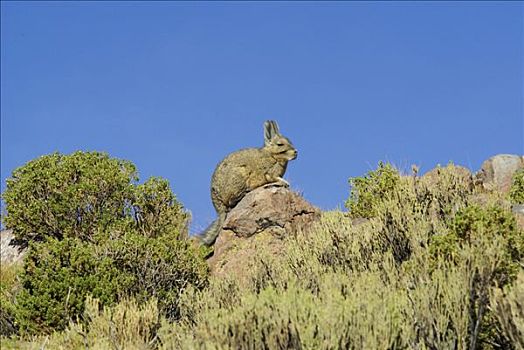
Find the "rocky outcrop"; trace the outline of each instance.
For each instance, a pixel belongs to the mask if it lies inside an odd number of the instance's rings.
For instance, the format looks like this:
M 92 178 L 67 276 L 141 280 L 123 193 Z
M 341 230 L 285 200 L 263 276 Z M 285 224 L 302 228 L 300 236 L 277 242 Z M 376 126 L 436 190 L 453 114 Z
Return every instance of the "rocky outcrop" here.
M 320 218 L 320 210 L 309 203 L 301 196 L 287 188 L 273 185 L 266 185 L 250 192 L 230 211 L 214 246 L 214 254 L 208 261 L 213 275 L 234 275 L 239 278 L 248 273 L 248 267 L 251 262 L 252 258 L 259 249 L 263 249 L 270 254 L 278 254 L 282 248 L 282 239 L 291 234 L 299 234 Z
M 26 249 L 21 248 L 19 245 L 15 244 L 15 239 L 12 230 L 2 230 L 0 233 L 0 260 L 1 264 L 8 264 L 17 263 L 22 261 L 26 253 Z
M 512 180 L 515 173 L 517 170 L 524 168 L 524 156 L 504 154 L 500 154 L 490 158 L 483 163 L 480 170 L 476 175 L 476 179 L 481 182 L 485 189 L 490 190 L 496 190 L 504 193 L 508 192 L 512 184 Z

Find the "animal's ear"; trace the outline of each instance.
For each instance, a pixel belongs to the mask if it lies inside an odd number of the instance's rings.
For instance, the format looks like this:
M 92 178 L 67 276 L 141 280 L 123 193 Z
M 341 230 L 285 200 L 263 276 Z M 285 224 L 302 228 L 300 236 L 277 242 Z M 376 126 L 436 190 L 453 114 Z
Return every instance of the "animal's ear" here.
M 272 125 L 273 132 L 273 136 L 281 135 L 279 131 L 279 129 L 278 125 L 276 121 L 270 121 Z
M 275 135 L 274 130 L 274 122 L 270 120 L 269 120 L 264 123 L 264 141 L 265 145 L 268 145 L 271 141 Z

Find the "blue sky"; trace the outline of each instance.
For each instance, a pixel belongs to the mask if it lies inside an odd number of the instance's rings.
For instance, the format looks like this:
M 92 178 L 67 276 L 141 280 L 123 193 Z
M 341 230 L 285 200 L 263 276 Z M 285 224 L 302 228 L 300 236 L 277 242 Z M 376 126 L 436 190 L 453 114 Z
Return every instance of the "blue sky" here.
M 11 171 L 36 157 L 56 151 L 99 150 L 136 163 L 143 181 L 150 176 L 167 177 L 175 193 L 193 216 L 192 232 L 200 230 L 216 217 L 209 196 L 210 178 L 216 164 L 227 154 L 240 148 L 261 146 L 263 140 L 262 125 L 265 119 L 277 119 L 283 134 L 290 138 L 299 151 L 299 158 L 288 165 L 287 180 L 310 201 L 325 210 L 341 206 L 348 195 L 348 178 L 362 175 L 384 159 L 406 169 L 416 162 L 423 172 L 449 161 L 477 170 L 483 161 L 496 153 L 524 153 L 523 80 L 524 12 L 522 2 L 329 2 L 50 2 L 1 2 L 1 164 L 2 190 Z

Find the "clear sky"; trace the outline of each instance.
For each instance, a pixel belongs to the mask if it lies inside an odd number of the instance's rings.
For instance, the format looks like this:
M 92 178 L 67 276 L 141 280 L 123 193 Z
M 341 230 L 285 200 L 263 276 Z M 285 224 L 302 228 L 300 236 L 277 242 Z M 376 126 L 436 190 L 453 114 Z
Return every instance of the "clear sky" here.
M 524 14 L 522 2 L 398 2 L 90 2 L 1 2 L 1 164 L 2 190 L 11 171 L 36 157 L 56 151 L 99 150 L 136 163 L 143 181 L 151 175 L 166 177 L 180 200 L 193 214 L 192 232 L 200 230 L 216 217 L 209 196 L 210 178 L 216 164 L 227 154 L 241 148 L 263 145 L 262 123 L 267 119 L 278 120 L 282 133 L 291 139 L 299 151 L 298 159 L 289 164 L 286 178 L 313 203 L 325 210 L 341 206 L 348 195 L 348 178 L 362 175 L 383 159 L 406 169 L 416 162 L 423 172 L 451 160 L 476 171 L 484 160 L 497 153 L 524 154 L 523 79 Z

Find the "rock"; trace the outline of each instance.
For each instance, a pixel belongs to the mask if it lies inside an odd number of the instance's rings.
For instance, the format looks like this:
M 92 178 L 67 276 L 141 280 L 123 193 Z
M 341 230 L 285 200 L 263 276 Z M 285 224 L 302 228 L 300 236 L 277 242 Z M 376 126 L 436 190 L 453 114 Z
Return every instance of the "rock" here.
M 0 233 L 0 260 L 1 264 L 10 264 L 17 263 L 22 261 L 25 255 L 27 249 L 22 248 L 15 243 L 14 235 L 12 230 L 2 230 Z
M 309 203 L 299 195 L 286 188 L 273 185 L 268 185 L 254 190 L 249 193 L 230 211 L 214 246 L 214 254 L 208 261 L 212 274 L 220 276 L 234 275 L 241 279 L 249 274 L 249 266 L 253 261 L 253 257 L 259 249 L 263 249 L 270 254 L 278 254 L 283 247 L 282 239 L 288 235 L 300 233 L 320 218 L 320 210 Z
M 485 189 L 490 190 L 496 190 L 507 193 L 511 187 L 514 173 L 524 167 L 524 156 L 504 154 L 500 154 L 490 158 L 483 163 L 479 172 L 475 175 L 476 179 L 480 181 Z

